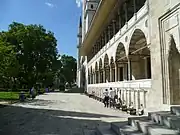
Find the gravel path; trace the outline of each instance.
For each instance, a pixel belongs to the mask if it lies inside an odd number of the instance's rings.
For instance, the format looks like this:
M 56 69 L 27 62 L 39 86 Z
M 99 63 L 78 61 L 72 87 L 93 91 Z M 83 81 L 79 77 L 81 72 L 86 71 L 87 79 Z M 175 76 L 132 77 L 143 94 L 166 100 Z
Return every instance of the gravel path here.
M 84 135 L 84 130 L 90 130 L 95 129 L 96 126 L 106 124 L 110 122 L 117 121 L 121 121 L 126 120 L 128 115 L 116 110 L 111 109 L 107 108 L 104 108 L 103 104 L 98 102 L 83 95 L 77 94 L 53 93 L 49 93 L 44 95 L 38 96 L 34 101 L 30 101 L 26 103 L 17 103 L 11 106 L 3 108 L 0 107 L 0 135 Z

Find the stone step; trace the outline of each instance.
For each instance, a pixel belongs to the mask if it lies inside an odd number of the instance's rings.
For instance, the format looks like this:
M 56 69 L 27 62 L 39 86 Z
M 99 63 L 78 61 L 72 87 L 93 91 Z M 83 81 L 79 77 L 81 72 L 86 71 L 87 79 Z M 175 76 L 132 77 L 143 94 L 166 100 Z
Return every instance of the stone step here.
M 156 113 L 149 113 L 149 118 L 153 121 L 161 125 L 164 125 L 168 127 L 169 128 L 176 129 L 180 129 L 180 116 L 178 116 L 174 114 L 173 114 L 170 112 L 158 112 Z
M 117 135 L 112 129 L 111 131 L 111 126 L 98 126 L 96 130 L 96 135 Z
M 168 116 L 173 115 L 175 115 L 168 111 L 160 111 L 158 112 L 149 112 L 148 114 L 148 118 L 153 121 L 159 123 L 160 123 L 159 119 L 160 121 L 159 116 L 160 115 L 164 115 L 162 116 L 166 115 L 170 115 Z
M 180 135 L 178 131 L 176 130 L 169 129 L 165 128 L 160 128 L 156 127 L 158 128 L 153 127 L 149 127 L 148 131 L 148 135 Z
M 179 134 L 178 130 L 176 130 L 170 129 L 164 126 L 160 125 L 159 125 L 156 123 L 150 120 L 136 120 L 136 125 L 137 123 L 136 127 L 137 126 L 139 130 L 145 134 L 152 135 L 175 135 Z
M 171 113 L 176 115 L 179 116 L 180 116 L 180 106 L 171 106 Z
M 83 135 L 96 135 L 96 131 L 94 130 L 85 129 L 84 131 L 83 129 Z
M 139 131 L 138 130 L 138 129 L 133 127 L 129 125 L 128 126 L 128 122 L 120 122 L 118 123 L 111 123 L 111 129 L 118 135 L 143 135 L 143 133 Z
M 111 123 L 111 128 L 115 133 L 119 135 L 120 133 L 120 128 L 124 128 L 123 127 L 128 125 L 128 122 L 126 121 L 122 121 L 124 122 L 115 122 Z
M 136 116 L 134 117 L 128 117 L 128 125 L 130 125 L 136 128 L 137 128 L 136 125 L 136 121 L 139 120 L 148 120 L 148 116 Z

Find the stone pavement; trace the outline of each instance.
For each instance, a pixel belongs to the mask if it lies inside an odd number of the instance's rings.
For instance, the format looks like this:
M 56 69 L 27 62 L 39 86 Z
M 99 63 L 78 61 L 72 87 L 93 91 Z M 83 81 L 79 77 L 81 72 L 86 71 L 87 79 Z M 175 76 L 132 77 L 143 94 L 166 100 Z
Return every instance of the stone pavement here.
M 95 129 L 96 126 L 101 125 L 107 124 L 114 121 L 122 121 L 127 120 L 128 115 L 119 111 L 107 108 L 104 108 L 103 104 L 91 99 L 84 95 L 78 94 L 53 93 L 49 93 L 44 95 L 38 96 L 35 100 L 24 103 L 17 103 L 7 107 L 0 108 L 0 135 L 84 135 L 84 131 L 91 130 Z

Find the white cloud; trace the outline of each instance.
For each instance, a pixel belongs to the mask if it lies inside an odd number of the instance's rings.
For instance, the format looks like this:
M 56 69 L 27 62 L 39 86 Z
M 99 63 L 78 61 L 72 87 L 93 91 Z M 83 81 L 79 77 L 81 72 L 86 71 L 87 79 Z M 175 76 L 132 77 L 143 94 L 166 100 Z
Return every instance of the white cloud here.
M 51 3 L 47 2 L 45 3 L 48 7 L 52 8 L 56 6 L 55 5 Z
M 83 0 L 76 0 L 76 3 L 78 8 L 81 7 Z

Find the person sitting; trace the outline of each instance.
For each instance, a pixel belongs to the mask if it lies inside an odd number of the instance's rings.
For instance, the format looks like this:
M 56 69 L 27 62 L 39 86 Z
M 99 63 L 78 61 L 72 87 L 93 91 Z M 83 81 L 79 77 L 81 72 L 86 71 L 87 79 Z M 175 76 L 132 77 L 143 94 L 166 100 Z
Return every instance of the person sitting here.
M 132 104 L 130 104 L 128 109 L 127 112 L 128 113 L 130 113 L 130 115 L 136 115 L 136 109 L 134 109 L 133 102 L 130 103 Z
M 92 92 L 93 97 L 92 95 L 93 99 L 96 99 L 95 95 L 95 91 Z
M 94 91 L 92 91 L 90 95 L 89 93 L 89 98 L 93 98 L 94 96 Z
M 116 109 L 120 109 L 122 105 L 122 102 L 120 98 L 118 100 L 118 96 L 116 95 L 115 99 L 115 103 Z
M 122 111 L 127 111 L 127 106 L 125 102 L 126 101 L 123 101 L 122 106 Z
M 139 116 L 144 115 L 144 108 L 142 103 L 140 106 L 140 108 L 138 114 Z

